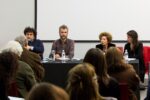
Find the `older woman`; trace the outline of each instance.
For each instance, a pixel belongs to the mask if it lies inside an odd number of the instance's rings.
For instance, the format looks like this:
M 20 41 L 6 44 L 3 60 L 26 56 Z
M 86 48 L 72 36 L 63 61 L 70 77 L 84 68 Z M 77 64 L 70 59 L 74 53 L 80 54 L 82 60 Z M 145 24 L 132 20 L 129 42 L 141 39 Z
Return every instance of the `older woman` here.
M 102 34 L 101 32 L 99 36 L 100 44 L 96 45 L 97 46 L 95 47 L 100 49 L 105 53 L 109 47 L 115 47 L 115 44 L 111 43 L 112 41 L 112 35 L 110 33 L 106 32 L 102 32 Z
M 113 77 L 117 79 L 119 82 L 123 82 L 127 83 L 127 84 L 129 88 L 129 99 L 132 100 L 137 100 L 136 93 L 137 88 L 138 90 L 139 82 L 139 78 L 134 69 L 132 65 L 125 63 L 125 61 L 123 57 L 123 55 L 119 49 L 115 47 L 112 47 L 108 49 L 106 53 L 106 59 L 108 67 L 108 74 Z

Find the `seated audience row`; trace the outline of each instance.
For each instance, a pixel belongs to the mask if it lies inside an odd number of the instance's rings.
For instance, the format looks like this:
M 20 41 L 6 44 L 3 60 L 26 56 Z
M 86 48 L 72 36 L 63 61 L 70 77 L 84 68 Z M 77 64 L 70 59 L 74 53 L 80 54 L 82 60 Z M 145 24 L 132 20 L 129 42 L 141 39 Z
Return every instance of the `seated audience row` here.
M 86 63 L 82 63 L 77 65 L 69 71 L 69 75 L 67 89 L 68 94 L 62 89 L 51 84 L 45 83 L 41 83 L 37 85 L 34 86 L 26 98 L 26 100 L 118 100 L 112 97 L 102 97 L 99 93 L 99 86 L 97 80 L 97 76 L 95 72 L 94 67 L 90 64 Z M 69 97 L 68 95 L 69 93 Z

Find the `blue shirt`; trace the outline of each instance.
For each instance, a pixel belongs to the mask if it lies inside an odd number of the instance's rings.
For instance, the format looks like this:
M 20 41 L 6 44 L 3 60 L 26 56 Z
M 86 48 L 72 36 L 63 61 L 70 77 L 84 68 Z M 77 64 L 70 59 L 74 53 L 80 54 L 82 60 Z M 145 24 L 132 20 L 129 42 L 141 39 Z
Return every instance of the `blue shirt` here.
M 32 51 L 31 49 L 30 51 L 34 52 L 40 55 L 41 59 L 43 59 L 44 47 L 44 46 L 41 40 L 37 39 L 32 40 L 34 41 L 30 41 L 29 40 L 28 45 L 33 47 Z

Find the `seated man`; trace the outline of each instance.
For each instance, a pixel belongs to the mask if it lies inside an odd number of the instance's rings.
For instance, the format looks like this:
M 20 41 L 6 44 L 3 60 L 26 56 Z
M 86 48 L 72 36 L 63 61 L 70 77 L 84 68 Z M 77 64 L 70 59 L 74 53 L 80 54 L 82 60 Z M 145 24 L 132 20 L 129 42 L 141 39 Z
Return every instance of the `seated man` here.
M 36 30 L 30 27 L 26 27 L 24 31 L 24 34 L 28 40 L 28 44 L 27 49 L 40 55 L 41 59 L 43 59 L 44 46 L 43 45 L 42 41 L 41 41 L 38 39 L 36 39 L 37 33 L 38 32 L 34 31 Z
M 53 42 L 52 47 L 51 51 L 52 50 L 55 50 L 55 58 L 57 59 L 61 57 L 61 54 L 64 49 L 66 56 L 66 57 L 71 58 L 74 56 L 74 41 L 70 39 L 67 38 L 68 34 L 68 27 L 65 25 L 63 25 L 59 27 L 59 33 L 60 39 L 57 39 L 57 40 Z M 52 55 L 52 53 L 50 53 L 50 58 Z

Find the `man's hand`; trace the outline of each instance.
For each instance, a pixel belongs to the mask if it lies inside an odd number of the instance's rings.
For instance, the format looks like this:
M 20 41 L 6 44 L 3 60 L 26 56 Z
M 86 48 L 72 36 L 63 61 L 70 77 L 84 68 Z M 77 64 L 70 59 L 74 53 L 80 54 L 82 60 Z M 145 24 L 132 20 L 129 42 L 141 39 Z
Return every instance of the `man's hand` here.
M 61 57 L 60 56 L 59 54 L 55 54 L 55 58 L 57 59 Z

